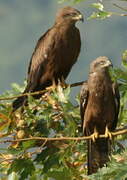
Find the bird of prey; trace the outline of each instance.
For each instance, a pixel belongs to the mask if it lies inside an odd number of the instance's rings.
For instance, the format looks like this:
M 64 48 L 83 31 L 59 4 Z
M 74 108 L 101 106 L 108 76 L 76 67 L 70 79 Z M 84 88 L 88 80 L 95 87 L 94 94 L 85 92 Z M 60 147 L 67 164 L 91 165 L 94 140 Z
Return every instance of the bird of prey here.
M 42 35 L 38 41 L 34 51 L 32 55 L 28 69 L 27 84 L 27 85 L 23 93 L 39 91 L 39 90 L 43 90 L 52 85 L 52 82 L 58 83 L 58 80 L 64 79 L 64 81 L 67 77 L 72 67 L 76 62 L 79 54 L 80 53 L 81 43 L 80 34 L 79 30 L 75 25 L 77 21 L 83 21 L 83 15 L 76 9 L 68 6 L 59 10 L 56 16 L 56 19 L 54 25 L 43 35 Z M 20 97 L 16 99 L 13 103 L 13 111 L 14 111 L 25 104 L 26 104 L 27 100 L 27 96 L 23 96 L 25 97 Z M 35 98 L 39 98 L 38 96 L 34 96 Z
M 97 172 L 98 168 L 100 168 L 104 166 L 109 159 L 109 158 L 111 147 L 110 131 L 116 130 L 115 129 L 117 124 L 119 109 L 120 100 L 118 87 L 117 84 L 112 82 L 109 72 L 109 66 L 111 66 L 111 64 L 110 60 L 106 57 L 99 57 L 90 64 L 90 70 L 89 74 L 88 81 L 84 83 L 81 89 L 80 96 L 80 112 L 82 121 L 83 131 L 83 132 L 86 136 L 93 135 L 94 139 L 94 141 L 92 140 L 88 140 L 88 175 Z M 108 137 L 106 138 L 97 138 L 98 134 L 104 134 Z

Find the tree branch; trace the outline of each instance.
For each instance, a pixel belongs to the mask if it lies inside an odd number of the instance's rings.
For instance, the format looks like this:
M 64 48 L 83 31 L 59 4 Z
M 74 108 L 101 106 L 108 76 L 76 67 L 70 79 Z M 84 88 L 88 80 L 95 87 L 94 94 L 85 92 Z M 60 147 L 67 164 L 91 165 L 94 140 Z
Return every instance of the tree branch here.
M 44 142 L 45 144 L 49 141 L 59 141 L 72 140 L 76 141 L 87 140 L 92 139 L 92 135 L 88 136 L 78 137 L 56 137 L 52 138 L 42 137 L 33 137 L 21 139 L 10 140 L 6 140 L 0 141 L 0 143 L 16 142 L 28 141 L 33 140 L 46 141 Z M 123 134 L 127 134 L 127 127 L 125 127 L 121 129 L 117 129 L 115 132 L 111 132 L 112 136 L 117 136 Z M 108 138 L 104 135 L 106 134 L 101 134 L 97 137 L 100 138 Z
M 49 91 L 50 90 L 46 89 L 45 90 L 33 92 L 29 93 L 31 92 L 27 93 L 24 93 L 16 96 L 8 97 L 0 98 L 0 102 L 2 100 L 11 100 L 19 97 L 26 96 L 30 96 L 42 94 Z M 80 81 L 82 82 L 78 82 L 71 84 L 70 83 L 70 87 L 74 87 L 82 85 L 84 82 L 87 82 L 85 81 Z
M 114 6 L 124 11 L 127 11 L 127 9 L 120 6 L 114 3 L 113 4 Z

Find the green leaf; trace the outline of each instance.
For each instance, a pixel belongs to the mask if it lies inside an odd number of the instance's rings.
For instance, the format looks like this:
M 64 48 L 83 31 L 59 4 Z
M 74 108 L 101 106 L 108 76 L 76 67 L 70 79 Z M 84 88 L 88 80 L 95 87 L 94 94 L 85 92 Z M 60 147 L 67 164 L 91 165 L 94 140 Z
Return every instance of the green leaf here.
M 52 155 L 54 156 L 49 156 L 45 161 L 43 165 L 44 165 L 43 170 L 44 173 L 47 173 L 50 169 L 54 167 L 59 168 L 60 164 L 59 163 L 59 154 L 57 153 L 55 154 Z
M 114 69 L 114 72 L 117 77 L 117 79 L 127 82 L 127 71 L 125 71 L 119 68 L 115 68 L 117 69 Z
M 58 152 L 59 149 L 54 146 L 55 147 L 52 147 L 48 148 L 48 147 L 44 149 L 43 149 L 41 153 L 37 154 L 37 156 L 34 161 L 36 161 L 40 163 L 44 163 L 42 162 L 46 161 L 46 159 L 50 156 L 54 156 L 55 153 Z
M 55 170 L 48 172 L 48 176 L 55 179 L 56 180 L 72 180 L 72 175 L 70 173 L 69 169 L 65 168 L 62 170 Z
M 15 155 L 19 155 L 19 154 L 23 153 L 23 150 L 19 148 L 15 148 L 17 149 L 10 147 L 8 149 L 6 148 L 0 148 L 0 151 L 3 153 Z
M 25 81 L 23 86 L 20 86 L 20 85 L 16 83 L 12 83 L 11 85 L 14 91 L 19 93 L 24 91 L 24 87 L 26 86 L 26 81 Z
M 8 171 L 8 174 L 12 174 L 10 173 L 15 172 L 19 174 L 20 176 L 20 180 L 25 180 L 29 175 L 33 175 L 32 174 L 35 170 L 35 168 L 33 162 L 32 163 L 31 159 L 18 159 L 14 160 L 10 167 Z
M 95 3 L 91 4 L 91 6 L 101 11 L 103 11 L 104 7 L 103 4 L 99 3 Z
M 8 180 L 18 180 L 19 179 L 17 173 L 13 172 L 8 176 Z
M 111 12 L 101 11 L 97 12 L 94 12 L 91 14 L 92 15 L 88 17 L 88 20 L 93 19 L 104 19 L 109 17 L 113 14 Z
M 123 61 L 127 61 L 127 50 L 125 50 L 122 55 L 122 59 Z
M 64 93 L 64 90 L 63 89 L 59 84 L 57 90 L 58 101 L 65 103 L 67 103 L 67 99 Z
M 122 65 L 127 71 L 127 50 L 125 50 L 122 55 Z
M 26 141 L 22 142 L 22 146 L 24 150 L 25 150 L 32 147 L 36 144 L 36 140 L 29 140 L 31 141 Z

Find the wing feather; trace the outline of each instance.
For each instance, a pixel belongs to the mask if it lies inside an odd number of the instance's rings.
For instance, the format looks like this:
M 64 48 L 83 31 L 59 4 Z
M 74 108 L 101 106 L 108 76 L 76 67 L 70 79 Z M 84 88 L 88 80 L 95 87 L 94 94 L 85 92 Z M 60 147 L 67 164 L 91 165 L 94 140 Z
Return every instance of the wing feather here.
M 118 117 L 120 106 L 120 96 L 119 92 L 118 85 L 115 81 L 112 85 L 113 94 L 115 99 L 115 108 L 116 106 L 115 118 L 113 122 L 112 129 L 113 131 L 115 129 L 118 121 Z
M 84 121 L 84 116 L 88 101 L 89 92 L 88 89 L 88 85 L 86 81 L 85 83 L 83 83 L 80 93 L 80 111 L 82 123 L 82 127 L 83 127 Z
M 54 42 L 52 38 L 52 41 L 50 41 L 50 44 L 45 42 L 48 42 L 47 39 L 50 35 L 50 33 L 51 29 L 49 29 L 38 41 L 34 51 L 32 55 L 28 69 L 28 80 L 27 78 L 28 83 L 27 87 L 30 91 L 30 89 L 34 89 L 38 83 L 38 80 L 39 82 L 41 76 L 42 76 L 46 68 L 46 66 L 48 62 L 48 53 L 52 47 Z

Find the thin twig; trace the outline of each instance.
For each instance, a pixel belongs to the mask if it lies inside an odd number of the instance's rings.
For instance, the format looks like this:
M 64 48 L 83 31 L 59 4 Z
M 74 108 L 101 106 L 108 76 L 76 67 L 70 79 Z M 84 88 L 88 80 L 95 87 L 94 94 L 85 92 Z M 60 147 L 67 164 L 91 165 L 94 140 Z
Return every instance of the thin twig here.
M 127 9 L 118 5 L 114 3 L 113 4 L 113 5 L 120 9 L 124 11 L 127 11 Z
M 84 82 L 88 82 L 86 81 L 80 81 L 82 82 L 78 82 L 71 84 L 70 83 L 70 87 L 74 87 L 83 85 Z
M 42 148 L 46 145 L 47 141 L 46 139 L 41 146 L 34 151 L 32 152 L 30 152 L 30 156 L 35 155 L 33 154 L 41 153 L 42 152 Z
M 16 142 L 28 141 L 33 140 L 45 141 L 44 143 L 48 142 L 49 141 L 59 141 L 72 140 L 76 141 L 87 140 L 92 139 L 93 136 L 91 134 L 90 136 L 76 137 L 57 137 L 53 138 L 41 137 L 33 137 L 21 139 L 10 140 L 6 140 L 0 141 L 0 143 Z M 112 136 L 117 136 L 123 134 L 127 134 L 127 127 L 126 129 L 124 128 L 122 129 L 118 129 L 114 132 L 111 132 Z M 100 138 L 106 138 L 108 137 L 104 134 L 101 134 L 97 137 Z
M 45 93 L 49 91 L 50 90 L 47 89 L 43 90 L 34 92 L 24 93 L 23 93 L 19 95 L 10 97 L 6 97 L 0 98 L 0 102 L 2 100 L 11 100 L 19 97 L 26 96 L 30 96 L 37 95 Z M 70 87 L 74 87 L 82 85 L 85 81 L 80 81 L 82 82 L 78 82 L 76 83 L 70 84 Z
M 13 161 L 17 158 L 11 158 L 5 159 L 7 158 L 3 159 L 0 161 L 0 164 L 5 163 L 3 162 Z
M 48 91 L 49 90 L 41 90 L 43 91 L 31 92 L 32 93 L 28 92 L 30 93 L 25 93 L 15 96 L 10 97 L 0 98 L 0 102 L 2 100 L 10 100 L 20 97 L 24 96 L 28 96 L 32 95 L 30 96 L 35 95 L 42 94 Z
M 112 15 L 121 16 L 127 16 L 127 14 L 114 12 L 108 12 Z

